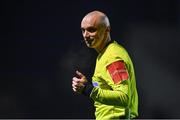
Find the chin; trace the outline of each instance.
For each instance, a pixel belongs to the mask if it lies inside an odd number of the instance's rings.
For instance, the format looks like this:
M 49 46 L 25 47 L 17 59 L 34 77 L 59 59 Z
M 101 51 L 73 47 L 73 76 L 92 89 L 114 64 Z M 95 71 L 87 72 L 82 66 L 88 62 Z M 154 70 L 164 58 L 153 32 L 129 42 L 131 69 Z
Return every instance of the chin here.
M 89 44 L 87 44 L 85 45 L 89 48 L 94 48 L 94 46 Z
M 93 48 L 93 46 L 89 45 L 86 46 L 89 48 Z

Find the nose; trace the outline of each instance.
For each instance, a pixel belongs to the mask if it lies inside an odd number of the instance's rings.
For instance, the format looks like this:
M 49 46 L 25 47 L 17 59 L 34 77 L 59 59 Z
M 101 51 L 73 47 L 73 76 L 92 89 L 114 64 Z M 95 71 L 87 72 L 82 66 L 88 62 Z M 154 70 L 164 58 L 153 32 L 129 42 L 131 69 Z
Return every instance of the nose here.
M 89 33 L 86 29 L 83 34 L 83 35 L 85 38 L 89 37 Z

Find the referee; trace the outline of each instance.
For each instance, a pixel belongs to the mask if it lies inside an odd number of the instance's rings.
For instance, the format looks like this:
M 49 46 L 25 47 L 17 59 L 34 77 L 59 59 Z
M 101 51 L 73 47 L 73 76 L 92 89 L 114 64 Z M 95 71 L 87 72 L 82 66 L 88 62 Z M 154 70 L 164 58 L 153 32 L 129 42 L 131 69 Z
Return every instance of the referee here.
M 97 120 L 112 119 L 126 119 L 137 118 L 138 114 L 138 96 L 136 86 L 136 82 L 134 69 L 133 64 L 125 48 L 118 43 L 114 40 L 111 40 L 110 33 L 110 25 L 108 17 L 103 13 L 99 11 L 92 11 L 85 16 L 82 21 L 81 24 L 82 33 L 86 44 L 88 48 L 94 48 L 98 53 L 94 74 L 92 77 L 92 83 L 88 82 L 85 75 L 79 71 L 76 71 L 77 76 L 72 78 L 72 87 L 73 91 L 84 95 L 94 100 L 94 105 L 96 109 L 95 114 Z

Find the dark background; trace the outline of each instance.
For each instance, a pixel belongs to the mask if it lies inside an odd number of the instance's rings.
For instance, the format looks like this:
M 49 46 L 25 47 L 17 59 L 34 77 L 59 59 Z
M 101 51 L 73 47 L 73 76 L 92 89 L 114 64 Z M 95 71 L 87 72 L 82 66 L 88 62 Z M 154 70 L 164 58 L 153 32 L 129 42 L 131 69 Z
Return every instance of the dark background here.
M 112 30 L 111 37 L 123 45 L 129 53 L 134 63 L 136 73 L 137 85 L 139 96 L 139 118 L 180 118 L 180 93 L 180 76 L 179 72 L 180 62 L 180 38 L 179 34 L 180 20 L 180 2 L 177 0 L 126 0 L 122 1 L 116 0 L 71 0 L 26 0 L 22 1 L 12 0 L 3 0 L 0 4 L 1 17 L 0 26 L 1 33 L 0 38 L 0 96 L 0 118 L 94 118 L 94 108 L 91 100 L 81 95 L 74 94 L 71 89 L 71 79 L 75 74 L 75 70 L 79 70 L 86 74 L 89 80 L 93 73 L 95 61 L 97 54 L 94 50 L 88 49 L 82 41 L 83 39 L 81 34 L 80 25 L 81 19 L 89 12 L 95 10 L 99 10 L 106 13 L 110 20 Z

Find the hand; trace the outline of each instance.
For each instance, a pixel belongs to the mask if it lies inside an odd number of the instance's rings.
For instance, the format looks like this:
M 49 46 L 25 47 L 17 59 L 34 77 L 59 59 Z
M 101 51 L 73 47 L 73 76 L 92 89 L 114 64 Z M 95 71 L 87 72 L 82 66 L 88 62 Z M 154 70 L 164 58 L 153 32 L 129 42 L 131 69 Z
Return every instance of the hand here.
M 85 87 L 85 83 L 87 83 L 87 79 L 86 79 L 85 75 L 84 75 L 78 71 L 76 71 L 76 73 L 78 77 L 73 77 L 72 80 L 72 87 L 73 91 L 78 93 L 82 93 L 83 88 Z

